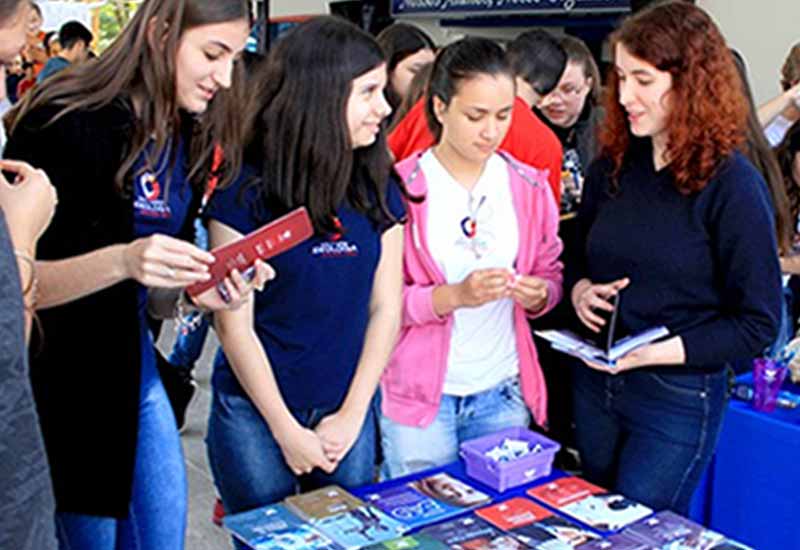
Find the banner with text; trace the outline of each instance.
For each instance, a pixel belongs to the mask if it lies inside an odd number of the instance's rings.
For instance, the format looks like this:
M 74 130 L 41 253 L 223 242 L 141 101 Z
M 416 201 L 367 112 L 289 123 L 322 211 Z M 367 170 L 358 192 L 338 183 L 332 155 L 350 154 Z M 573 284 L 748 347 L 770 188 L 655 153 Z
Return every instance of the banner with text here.
M 419 15 L 436 16 L 459 15 L 499 15 L 515 13 L 534 14 L 605 13 L 625 12 L 630 10 L 630 0 L 392 0 L 392 15 Z

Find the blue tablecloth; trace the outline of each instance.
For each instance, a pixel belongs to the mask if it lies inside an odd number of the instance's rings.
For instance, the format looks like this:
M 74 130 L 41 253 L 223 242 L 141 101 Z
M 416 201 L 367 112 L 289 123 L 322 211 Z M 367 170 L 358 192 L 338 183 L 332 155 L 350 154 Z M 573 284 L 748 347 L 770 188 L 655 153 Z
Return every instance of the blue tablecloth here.
M 696 499 L 692 517 L 713 529 L 721 532 L 758 550 L 800 550 L 800 409 L 777 409 L 773 414 L 755 411 L 749 403 L 732 400 L 727 409 L 715 458 Z M 783 389 L 800 394 L 800 387 L 787 381 Z

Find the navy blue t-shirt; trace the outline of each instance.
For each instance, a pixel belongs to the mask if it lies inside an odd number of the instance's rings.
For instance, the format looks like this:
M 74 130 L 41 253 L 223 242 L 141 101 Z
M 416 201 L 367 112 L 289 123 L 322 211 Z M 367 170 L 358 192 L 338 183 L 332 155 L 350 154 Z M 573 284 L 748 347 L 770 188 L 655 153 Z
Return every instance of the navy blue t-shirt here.
M 187 177 L 185 149 L 182 141 L 177 144 L 174 161 L 170 162 L 170 147 L 166 148 L 150 170 L 141 171 L 145 158 L 143 154 L 134 167 L 133 197 L 134 221 L 134 233 L 137 238 L 148 237 L 157 233 L 172 236 L 179 234 L 187 218 L 193 198 L 193 190 Z M 139 284 L 138 293 L 138 308 L 141 330 L 142 364 L 149 366 L 155 365 L 155 357 L 152 340 L 149 329 L 147 309 L 147 288 Z
M 369 314 L 369 305 L 375 272 L 381 253 L 381 235 L 389 227 L 378 227 L 364 214 L 344 204 L 336 213 L 344 229 L 342 236 L 316 234 L 307 241 L 269 261 L 278 276 L 267 284 L 264 291 L 255 294 L 255 331 L 268 357 L 284 401 L 291 409 L 326 408 L 338 407 L 346 395 L 362 350 Z M 229 187 L 214 194 L 205 215 L 243 234 L 247 234 L 276 218 L 259 199 L 256 187 L 250 185 L 254 171 L 247 168 L 241 177 Z M 221 349 L 217 356 L 212 383 L 215 391 L 245 395 Z M 389 209 L 397 219 L 403 218 L 405 211 L 397 183 L 390 179 L 387 195 Z

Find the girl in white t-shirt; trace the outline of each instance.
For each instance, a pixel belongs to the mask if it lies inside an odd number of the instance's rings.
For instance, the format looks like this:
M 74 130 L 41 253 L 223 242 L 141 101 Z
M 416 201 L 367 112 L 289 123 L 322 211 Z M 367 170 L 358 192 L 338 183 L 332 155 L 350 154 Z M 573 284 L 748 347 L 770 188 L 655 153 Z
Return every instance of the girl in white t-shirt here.
M 545 391 L 526 317 L 541 314 L 553 307 L 561 295 L 561 243 L 557 236 L 558 211 L 544 174 L 497 150 L 510 125 L 515 95 L 515 81 L 502 48 L 488 39 L 468 38 L 446 47 L 436 60 L 431 77 L 427 110 L 429 124 L 438 141 L 433 147 L 398 164 L 396 168 L 414 196 L 424 197 L 423 202 L 407 204 L 410 223 L 405 226 L 404 266 L 405 270 L 404 327 L 383 380 L 382 446 L 386 460 L 384 473 L 393 477 L 456 460 L 460 442 L 508 427 L 529 425 L 531 408 L 538 423 L 544 422 Z

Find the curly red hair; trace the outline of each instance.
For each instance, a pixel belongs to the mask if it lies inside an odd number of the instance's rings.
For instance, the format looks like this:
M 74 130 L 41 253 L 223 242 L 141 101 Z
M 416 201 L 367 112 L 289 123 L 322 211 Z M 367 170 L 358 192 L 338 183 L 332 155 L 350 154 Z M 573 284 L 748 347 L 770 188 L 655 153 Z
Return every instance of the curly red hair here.
M 719 164 L 744 142 L 748 107 L 731 53 L 719 29 L 704 11 L 687 2 L 674 2 L 655 6 L 630 17 L 612 36 L 612 47 L 621 44 L 634 56 L 652 65 L 659 70 L 668 72 L 672 75 L 671 106 L 667 122 L 668 142 L 666 154 L 676 187 L 684 194 L 702 190 L 712 177 Z M 612 160 L 616 182 L 632 138 L 625 113 L 619 102 L 619 82 L 616 71 L 611 71 L 608 80 L 608 92 L 605 96 L 606 119 L 599 136 L 603 155 Z

